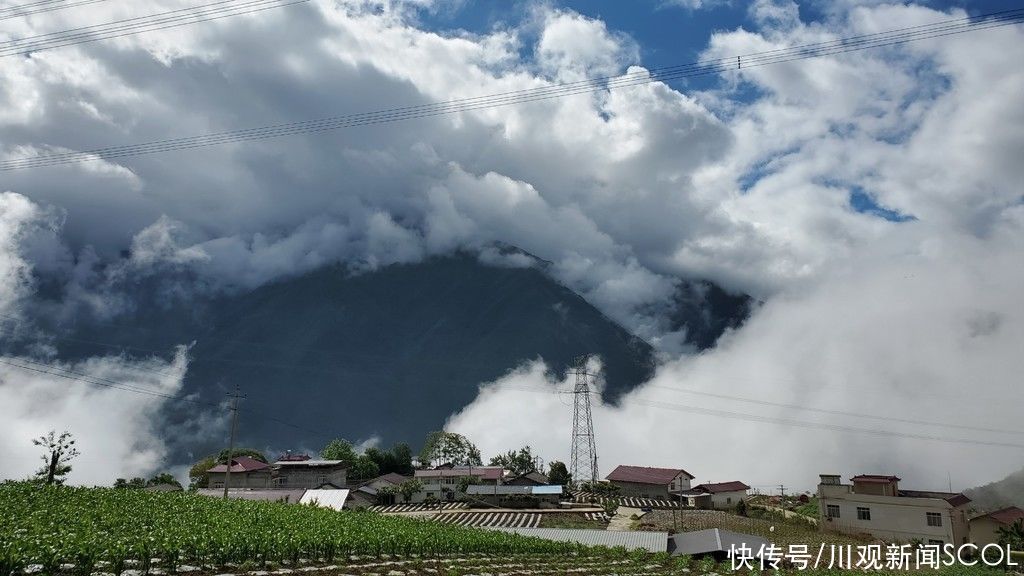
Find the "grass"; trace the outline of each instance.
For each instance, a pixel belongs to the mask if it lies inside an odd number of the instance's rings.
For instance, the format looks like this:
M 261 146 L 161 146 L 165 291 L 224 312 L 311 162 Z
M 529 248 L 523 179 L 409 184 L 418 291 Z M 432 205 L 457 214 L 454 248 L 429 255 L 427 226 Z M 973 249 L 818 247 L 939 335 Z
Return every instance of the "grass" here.
M 590 529 L 605 529 L 605 523 L 599 521 L 587 519 L 584 515 L 577 513 L 546 513 L 540 515 L 540 520 L 539 527 L 546 528 Z
M 819 506 L 817 497 L 812 497 L 808 503 L 796 507 L 792 510 L 797 513 L 817 520 L 819 516 Z

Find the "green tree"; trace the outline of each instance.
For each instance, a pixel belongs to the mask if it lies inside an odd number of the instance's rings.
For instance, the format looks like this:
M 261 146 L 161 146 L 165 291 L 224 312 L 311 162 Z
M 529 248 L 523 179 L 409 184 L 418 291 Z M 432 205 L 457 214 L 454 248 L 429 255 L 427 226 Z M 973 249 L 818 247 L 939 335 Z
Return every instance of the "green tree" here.
M 404 502 L 409 502 L 414 495 L 422 490 L 423 484 L 421 480 L 414 478 L 412 478 L 401 483 L 398 487 L 397 491 L 403 496 Z
M 747 516 L 748 512 L 748 507 L 746 502 L 744 499 L 740 498 L 735 507 L 736 514 L 740 516 Z
M 475 476 L 463 476 L 459 478 L 457 485 L 458 492 L 465 494 L 467 490 L 470 485 L 477 485 L 481 482 L 479 477 Z
M 267 459 L 262 452 L 251 448 L 236 448 L 231 453 L 231 457 L 232 459 L 240 457 L 249 457 L 264 463 L 269 463 Z M 222 463 L 226 463 L 228 459 L 228 450 L 226 449 L 220 452 L 216 457 L 217 462 Z
M 491 458 L 489 464 L 493 466 L 500 466 L 516 476 L 536 471 L 536 462 L 531 450 L 530 446 L 526 446 L 516 451 L 511 451 Z
M 558 461 L 552 461 L 549 465 L 549 470 L 548 477 L 551 484 L 557 485 L 570 486 L 572 483 L 572 478 L 564 462 Z
M 352 480 L 363 480 L 375 478 L 379 475 L 379 468 L 376 462 L 365 454 L 356 457 L 355 462 L 350 466 L 348 474 Z
M 389 505 L 394 503 L 394 496 L 396 495 L 397 491 L 396 487 L 388 485 L 377 488 L 376 499 L 377 504 L 384 505 Z
M 146 482 L 145 486 L 154 486 L 166 484 L 175 486 L 181 489 L 181 485 L 175 477 L 169 473 L 164 472 L 156 475 Z
M 1024 550 L 1024 519 L 1019 519 L 1015 522 L 1008 526 L 998 528 L 999 542 L 1002 545 L 1009 545 L 1014 550 Z
M 189 489 L 192 490 L 209 487 L 208 471 L 218 464 L 214 456 L 208 456 L 193 465 L 190 469 L 189 474 L 190 484 Z
M 479 449 L 465 437 L 456 433 L 441 431 L 433 431 L 428 436 L 418 458 L 422 463 L 437 465 L 448 464 L 458 466 L 481 466 L 482 462 Z
M 140 477 L 135 477 L 130 480 L 128 480 L 121 478 L 116 479 L 113 487 L 119 489 L 142 489 L 147 485 L 145 479 Z
M 33 440 L 34 445 L 43 447 L 44 453 L 41 457 L 45 464 L 36 472 L 36 480 L 48 485 L 55 484 L 63 484 L 67 475 L 73 470 L 69 462 L 81 454 L 75 446 L 76 442 L 71 434 L 65 431 L 58 436 L 51 430 L 48 434 Z
M 412 458 L 412 450 L 407 444 L 401 443 L 396 443 L 391 449 L 385 450 L 374 447 L 368 448 L 364 453 L 378 465 L 379 474 L 395 473 L 403 475 L 410 475 L 413 473 Z
M 338 460 L 342 462 L 351 469 L 355 466 L 358 456 L 352 444 L 346 440 L 339 438 L 332 440 L 321 450 L 320 454 L 321 458 L 328 460 Z

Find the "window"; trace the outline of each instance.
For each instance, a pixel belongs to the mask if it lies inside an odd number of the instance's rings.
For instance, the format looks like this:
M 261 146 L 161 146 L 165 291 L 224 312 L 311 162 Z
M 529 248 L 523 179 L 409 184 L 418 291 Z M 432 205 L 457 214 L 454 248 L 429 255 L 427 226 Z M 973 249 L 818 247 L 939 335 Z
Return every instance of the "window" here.
M 942 526 L 942 517 L 940 513 L 928 512 L 926 514 L 927 526 L 940 527 Z
M 830 504 L 826 506 L 826 518 L 840 518 L 840 507 L 837 505 L 832 505 Z
M 732 503 L 732 499 L 731 497 L 727 497 L 727 504 L 731 504 Z
M 866 507 L 857 507 L 857 520 L 870 521 L 871 519 L 870 508 Z

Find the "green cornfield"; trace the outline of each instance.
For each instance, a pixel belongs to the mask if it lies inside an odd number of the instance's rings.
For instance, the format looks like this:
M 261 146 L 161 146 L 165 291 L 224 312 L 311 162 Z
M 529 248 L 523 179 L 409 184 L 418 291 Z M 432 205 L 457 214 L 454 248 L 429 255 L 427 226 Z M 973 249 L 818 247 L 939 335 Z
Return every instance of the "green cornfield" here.
M 256 567 L 304 562 L 327 562 L 357 556 L 436 557 L 440 555 L 558 553 L 579 552 L 579 546 L 502 533 L 449 526 L 418 520 L 383 516 L 368 512 L 343 512 L 301 505 L 211 498 L 185 493 L 154 493 L 138 490 L 46 486 L 9 482 L 0 485 L 0 576 L 19 573 L 29 566 L 38 566 L 45 575 L 68 571 L 80 576 L 100 571 L 120 575 L 128 566 L 146 573 L 158 565 L 162 572 L 174 574 L 181 566 L 212 567 L 247 564 Z

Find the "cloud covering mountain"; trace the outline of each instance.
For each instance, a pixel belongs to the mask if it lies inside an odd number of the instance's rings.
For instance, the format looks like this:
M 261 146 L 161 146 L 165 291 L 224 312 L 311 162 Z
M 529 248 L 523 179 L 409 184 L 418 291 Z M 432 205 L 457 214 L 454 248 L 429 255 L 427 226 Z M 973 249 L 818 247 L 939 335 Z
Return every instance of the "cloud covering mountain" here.
M 339 262 L 363 272 L 503 241 L 550 261 L 552 276 L 671 358 L 652 383 L 871 412 L 885 399 L 886 414 L 1012 427 L 1015 421 L 999 404 L 963 402 L 1007 395 L 1020 371 L 1022 267 L 1024 152 L 1024 67 L 1012 49 L 1024 40 L 1020 25 L 869 51 L 723 73 L 710 89 L 652 83 L 625 89 L 314 135 L 3 174 L 0 210 L 0 310 L 16 317 L 72 318 L 85 313 L 114 322 L 127 304 L 112 287 L 125 278 L 181 277 L 167 291 L 214 293 L 248 290 Z M 538 4 L 520 21 L 500 22 L 485 33 L 426 31 L 415 3 L 316 0 L 290 8 L 8 59 L 0 78 L 0 157 L 139 142 L 517 90 L 629 71 L 643 73 L 642 45 L 605 23 L 550 4 Z M 1018 468 L 1022 450 L 893 439 L 659 410 L 639 401 L 705 405 L 706 400 L 650 387 L 634 392 L 636 402 L 598 410 L 606 457 L 656 465 L 673 454 L 718 477 L 761 453 L 766 437 L 816 463 L 799 466 L 785 456 L 764 481 L 810 484 L 821 453 L 834 455 L 829 468 L 852 472 L 881 468 L 926 482 L 939 465 L 969 468 L 974 484 Z M 915 5 L 838 6 L 816 21 L 804 21 L 793 3 L 760 1 L 750 6 L 750 27 L 711 34 L 704 56 L 716 58 L 887 30 L 964 15 Z M 550 458 L 564 455 L 556 402 L 485 393 L 450 422 L 491 449 L 508 449 L 530 437 Z M 766 303 L 716 351 L 696 356 L 672 316 L 682 279 L 706 279 Z M 89 9 L 89 19 L 101 22 L 188 6 L 184 0 L 103 4 Z M 12 22 L 12 38 L 74 27 L 82 14 L 68 9 Z M 641 433 L 683 438 L 710 427 L 723 431 L 721 443 L 683 444 L 671 454 L 642 452 Z M 542 406 L 504 437 L 481 427 L 510 405 Z M 831 419 L 761 405 L 757 413 L 823 421 Z M 539 366 L 508 377 L 549 387 Z M 24 392 L 9 374 L 0 387 L 0 400 Z M 906 430 L 906 423 L 857 423 L 862 426 Z M 44 346 L 36 357 L 59 363 Z M 27 329 L 11 319 L 3 330 Z M 29 411 L 8 416 L 24 423 Z

